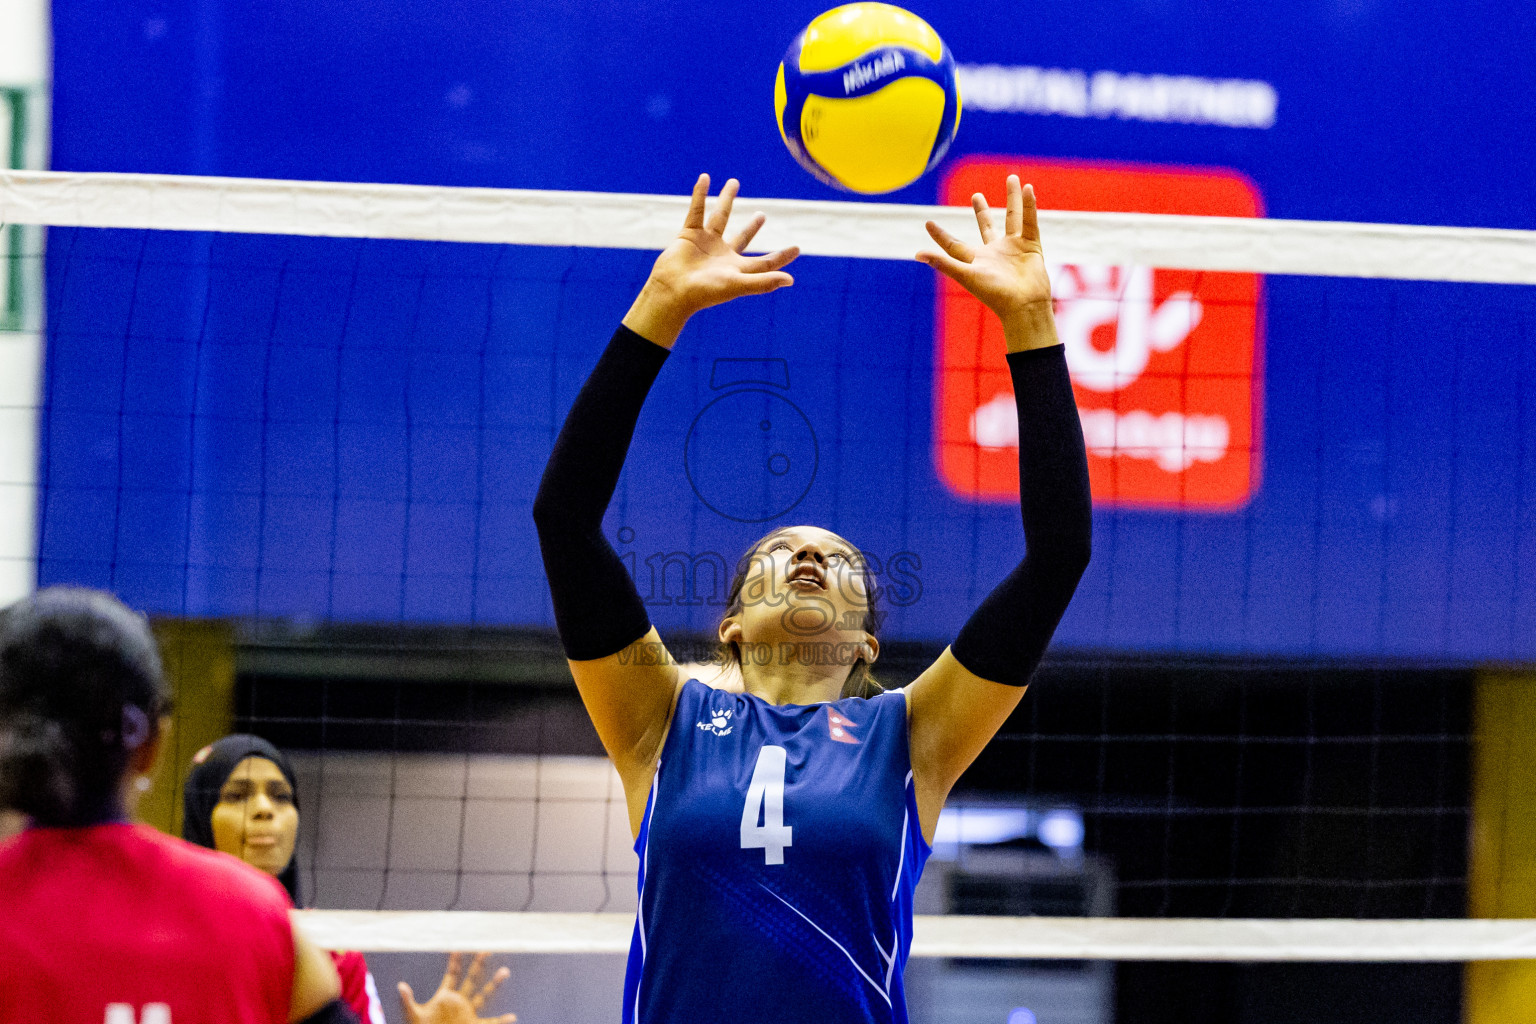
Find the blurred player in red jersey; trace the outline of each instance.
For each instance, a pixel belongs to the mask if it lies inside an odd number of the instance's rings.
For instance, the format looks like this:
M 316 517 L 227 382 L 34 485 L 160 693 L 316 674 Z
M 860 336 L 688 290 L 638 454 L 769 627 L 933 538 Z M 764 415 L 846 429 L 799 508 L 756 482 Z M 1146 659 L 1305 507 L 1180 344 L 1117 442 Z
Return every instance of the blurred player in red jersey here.
M 232 858 L 128 822 L 145 785 L 167 726 L 168 692 L 148 622 L 105 592 L 55 586 L 0 611 L 0 804 L 28 817 L 28 829 L 0 844 L 0 1024 L 66 1021 L 87 1024 L 350 1024 L 357 1019 L 339 999 L 339 982 L 330 958 L 290 926 L 288 896 L 274 879 Z M 474 1019 L 469 999 L 458 995 L 412 1017 L 412 1024 L 463 1024 Z
M 296 775 L 287 757 L 269 741 L 253 735 L 235 733 L 197 751 L 184 785 L 182 836 L 190 842 L 230 854 L 276 878 L 284 886 L 295 908 L 303 905 L 295 851 L 301 819 L 298 800 Z M 451 959 L 442 985 L 428 1002 L 416 1007 L 408 985 L 401 992 L 402 1004 L 411 1020 L 436 1012 L 434 1003 L 461 994 L 477 1012 L 511 973 L 500 967 L 483 986 L 485 953 L 474 958 L 460 978 L 459 958 Z M 386 1024 L 374 980 L 361 953 L 354 951 L 330 951 L 341 981 L 342 998 L 364 1024 Z M 488 1020 L 487 1024 L 514 1024 L 516 1017 L 512 1013 Z
M 337 1019 L 339 982 L 328 957 L 290 927 L 287 896 L 273 880 L 232 859 L 205 851 L 128 820 L 158 753 L 169 699 L 158 653 L 146 620 L 103 592 L 51 587 L 0 612 L 0 804 L 26 814 L 31 826 L 0 848 L 0 964 L 0 1020 L 7 1024 L 43 1021 L 260 1024 Z

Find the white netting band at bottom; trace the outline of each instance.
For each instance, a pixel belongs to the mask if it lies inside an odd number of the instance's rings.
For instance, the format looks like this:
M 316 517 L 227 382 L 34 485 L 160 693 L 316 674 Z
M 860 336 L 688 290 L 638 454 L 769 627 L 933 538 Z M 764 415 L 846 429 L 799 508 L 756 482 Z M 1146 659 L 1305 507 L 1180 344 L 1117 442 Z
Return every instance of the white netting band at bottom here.
M 911 955 L 919 957 L 1149 961 L 1443 962 L 1536 959 L 1536 920 L 1199 919 L 961 916 L 917 916 Z M 626 913 L 575 913 L 299 911 L 294 918 L 311 939 L 324 948 L 379 952 L 446 952 L 455 950 L 512 953 L 627 953 L 634 919 Z

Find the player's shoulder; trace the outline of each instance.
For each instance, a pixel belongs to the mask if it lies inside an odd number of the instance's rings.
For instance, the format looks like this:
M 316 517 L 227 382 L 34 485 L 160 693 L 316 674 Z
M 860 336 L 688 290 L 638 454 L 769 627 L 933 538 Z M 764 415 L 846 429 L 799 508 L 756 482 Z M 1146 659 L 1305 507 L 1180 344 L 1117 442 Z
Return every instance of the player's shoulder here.
M 280 882 L 230 855 L 203 848 L 142 824 L 106 823 L 78 828 L 32 828 L 0 844 L 0 881 L 26 886 L 57 884 L 70 871 L 94 872 L 107 860 L 114 865 L 113 877 L 138 880 L 133 884 L 160 886 L 169 883 L 191 900 L 211 905 L 218 913 L 253 913 L 263 918 L 287 917 L 290 901 Z
M 890 710 L 891 714 L 898 714 L 905 720 L 910 712 L 910 703 L 907 686 L 884 690 L 880 693 L 868 698 L 869 702 Z
M 251 904 L 261 911 L 286 915 L 291 906 L 287 892 L 276 879 L 230 855 L 203 847 L 165 834 L 149 826 L 133 826 L 133 841 L 155 848 L 171 870 L 178 875 L 198 884 L 215 899 Z
M 681 679 L 674 702 L 677 708 L 696 708 L 700 706 L 723 707 L 743 703 L 748 697 L 741 685 L 723 676 L 701 678 L 695 675 Z
M 20 862 L 27 854 L 30 845 L 29 832 L 35 830 L 25 829 L 18 833 L 0 841 L 0 880 L 8 877 L 13 873 L 6 869 L 6 865 Z
M 872 709 L 877 712 L 891 710 L 904 709 L 907 701 L 907 692 L 905 687 L 885 689 L 878 693 L 867 696 L 855 696 L 843 697 L 834 702 L 832 706 L 841 709 L 856 713 L 861 709 Z

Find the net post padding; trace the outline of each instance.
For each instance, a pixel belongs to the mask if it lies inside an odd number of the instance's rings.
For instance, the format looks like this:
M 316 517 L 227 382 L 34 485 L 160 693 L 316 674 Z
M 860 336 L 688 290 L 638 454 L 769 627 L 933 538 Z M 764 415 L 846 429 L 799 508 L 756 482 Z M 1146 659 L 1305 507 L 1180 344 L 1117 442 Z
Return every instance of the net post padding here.
M 1536 920 L 1181 919 L 1050 917 L 917 916 L 911 956 L 992 959 L 1275 962 L 1443 962 L 1536 959 Z M 318 946 L 367 952 L 430 952 L 473 951 L 556 954 L 621 954 L 628 951 L 635 917 L 617 913 L 553 913 L 296 911 L 295 922 Z
M 673 237 L 686 209 L 686 196 L 294 181 L 134 174 L 0 171 L 0 223 L 449 241 L 547 246 L 660 249 Z M 1536 285 L 1536 231 L 1289 220 L 1053 211 L 1044 209 L 1039 216 L 1045 249 L 1054 262 L 1129 264 L 1173 269 Z M 929 218 L 965 238 L 976 230 L 970 208 L 741 197 L 736 209 L 764 211 L 769 219 L 754 250 L 798 244 L 806 255 L 906 260 L 931 244 L 922 227 Z

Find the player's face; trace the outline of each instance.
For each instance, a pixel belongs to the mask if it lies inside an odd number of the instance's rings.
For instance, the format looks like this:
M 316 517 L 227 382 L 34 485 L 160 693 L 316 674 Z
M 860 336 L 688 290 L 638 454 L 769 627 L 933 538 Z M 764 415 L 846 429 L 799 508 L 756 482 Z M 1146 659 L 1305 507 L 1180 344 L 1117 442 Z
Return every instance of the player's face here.
M 213 810 L 211 824 L 216 848 L 274 876 L 282 873 L 292 858 L 298 829 L 298 814 L 292 789 L 276 764 L 266 758 L 252 756 L 240 761 L 221 789 L 219 802 Z
M 836 534 L 818 527 L 800 526 L 776 532 L 757 545 L 741 594 L 743 640 L 755 642 L 863 640 L 862 625 L 869 601 L 861 554 L 855 547 Z

